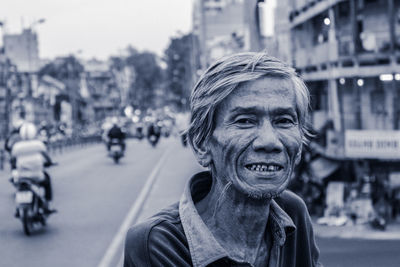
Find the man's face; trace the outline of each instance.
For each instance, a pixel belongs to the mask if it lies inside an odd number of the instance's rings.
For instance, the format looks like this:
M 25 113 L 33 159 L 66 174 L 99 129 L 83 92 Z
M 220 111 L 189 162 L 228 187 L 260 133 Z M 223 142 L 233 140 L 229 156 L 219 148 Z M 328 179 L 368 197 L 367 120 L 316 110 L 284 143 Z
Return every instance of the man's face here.
M 282 192 L 286 187 L 294 167 L 300 158 L 302 143 L 302 137 L 295 105 L 295 96 L 292 83 L 286 80 L 275 78 L 263 78 L 243 84 L 239 87 L 221 103 L 216 112 L 216 127 L 207 145 L 213 164 L 213 173 L 216 179 L 221 179 L 226 183 L 230 181 L 235 189 L 254 198 L 271 198 Z

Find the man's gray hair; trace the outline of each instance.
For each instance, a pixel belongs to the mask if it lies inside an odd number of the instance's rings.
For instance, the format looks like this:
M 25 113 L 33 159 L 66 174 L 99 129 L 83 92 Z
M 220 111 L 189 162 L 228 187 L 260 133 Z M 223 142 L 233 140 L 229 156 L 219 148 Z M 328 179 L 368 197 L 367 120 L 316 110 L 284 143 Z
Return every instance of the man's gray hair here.
M 281 78 L 292 82 L 295 94 L 296 102 L 296 111 L 298 116 L 304 144 L 307 142 L 308 130 L 306 121 L 308 113 L 310 99 L 309 92 L 303 81 L 292 68 L 285 63 L 263 52 L 258 53 L 252 52 L 245 52 L 224 57 L 218 60 L 206 70 L 192 90 L 190 101 L 191 111 L 191 116 L 190 125 L 187 131 L 188 141 L 191 146 L 195 145 L 198 147 L 211 136 L 215 126 L 214 114 L 219 104 L 225 99 L 239 86 L 243 83 L 256 80 L 264 77 Z

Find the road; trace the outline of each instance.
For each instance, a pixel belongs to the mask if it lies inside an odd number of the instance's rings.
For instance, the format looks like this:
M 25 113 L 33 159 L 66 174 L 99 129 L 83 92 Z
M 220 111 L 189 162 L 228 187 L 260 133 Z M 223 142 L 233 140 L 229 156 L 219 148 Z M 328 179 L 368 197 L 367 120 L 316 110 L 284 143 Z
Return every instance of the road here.
M 400 255 L 399 251 L 400 247 L 400 240 L 378 240 L 356 239 L 323 238 L 322 238 L 316 238 L 321 252 L 321 261 L 325 267 L 396 267 L 400 266 Z
M 135 140 L 128 142 L 126 155 L 117 166 L 110 158 L 106 157 L 105 146 L 101 144 L 88 146 L 84 149 L 72 148 L 60 155 L 54 155 L 55 160 L 60 164 L 48 170 L 53 180 L 54 196 L 53 206 L 60 211 L 56 214 L 52 215 L 49 219 L 47 227 L 30 237 L 24 235 L 20 221 L 13 217 L 14 209 L 13 188 L 8 181 L 8 172 L 2 170 L 0 184 L 0 251 L 0 266 L 30 266 L 34 267 L 59 266 L 97 266 L 102 258 L 130 208 L 135 201 L 147 179 L 164 152 L 172 142 L 168 139 L 162 139 L 157 147 L 153 148 L 145 141 L 140 142 Z
M 23 267 L 27 266 L 36 267 L 71 266 L 98 267 L 113 242 L 123 223 L 149 178 L 162 160 L 164 154 L 168 150 L 170 156 L 167 162 L 176 161 L 175 165 L 165 164 L 167 170 L 162 170 L 164 179 L 159 180 L 149 195 L 152 205 L 144 204 L 139 220 L 150 215 L 160 208 L 178 199 L 186 179 L 194 170 L 188 149 L 184 150 L 177 139 L 162 139 L 157 148 L 152 148 L 145 140 L 141 142 L 133 140 L 128 143 L 126 155 L 117 166 L 107 157 L 104 144 L 92 145 L 83 148 L 74 148 L 54 156 L 59 165 L 49 169 L 52 177 L 55 197 L 54 206 L 60 211 L 50 217 L 47 227 L 30 237 L 24 235 L 20 221 L 13 217 L 14 210 L 13 187 L 8 183 L 8 171 L 0 171 L 0 266 Z M 400 240 L 369 240 L 326 238 L 316 238 L 321 251 L 321 260 L 325 267 L 381 267 L 399 266 L 400 258 Z M 115 252 L 109 266 L 121 266 L 121 246 Z M 184 178 L 175 179 L 176 175 Z

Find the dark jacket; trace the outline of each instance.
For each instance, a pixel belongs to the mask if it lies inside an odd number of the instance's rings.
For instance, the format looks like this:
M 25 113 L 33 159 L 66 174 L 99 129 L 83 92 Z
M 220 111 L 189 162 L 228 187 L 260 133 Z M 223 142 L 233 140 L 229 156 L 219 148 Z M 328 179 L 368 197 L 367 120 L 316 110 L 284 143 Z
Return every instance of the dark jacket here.
M 218 244 L 214 244 L 212 237 L 207 239 L 207 230 L 204 231 L 204 223 L 199 223 L 200 227 L 196 227 L 197 221 L 194 206 L 190 208 L 192 202 L 190 196 L 183 195 L 181 201 L 163 210 L 146 221 L 136 225 L 129 230 L 126 237 L 124 267 L 139 266 L 232 266 L 236 264 Z M 268 266 L 291 267 L 305 267 L 322 266 L 318 261 L 319 251 L 315 243 L 311 221 L 306 207 L 303 201 L 292 192 L 286 191 L 271 204 L 271 214 L 268 221 L 268 231 L 273 240 L 269 256 Z M 196 187 L 199 192 L 193 192 L 194 187 L 189 185 L 193 199 L 197 199 L 199 195 L 204 195 L 205 186 L 198 183 Z M 193 177 L 189 183 L 193 183 L 199 179 L 212 179 L 207 171 Z M 186 197 L 190 198 L 189 205 L 185 201 Z M 183 204 L 190 207 L 182 208 Z
M 125 134 L 121 129 L 121 128 L 115 125 L 109 130 L 109 131 L 107 136 L 111 139 L 115 138 L 121 140 L 125 139 Z

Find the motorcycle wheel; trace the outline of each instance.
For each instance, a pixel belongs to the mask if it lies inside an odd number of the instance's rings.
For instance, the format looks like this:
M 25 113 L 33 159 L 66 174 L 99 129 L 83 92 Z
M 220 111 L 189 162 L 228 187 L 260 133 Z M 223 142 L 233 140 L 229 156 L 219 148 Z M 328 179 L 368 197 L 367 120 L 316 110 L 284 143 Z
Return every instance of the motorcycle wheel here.
M 28 236 L 31 234 L 33 228 L 33 224 L 31 218 L 29 216 L 29 211 L 27 207 L 25 207 L 22 209 L 22 213 L 20 214 L 21 218 L 21 219 L 23 226 L 24 233 Z
M 38 220 L 43 227 L 45 227 L 47 223 L 46 220 L 46 216 L 43 214 L 38 214 L 39 216 Z
M 119 162 L 120 157 L 118 155 L 114 155 L 113 160 L 114 158 L 114 163 L 118 164 Z

